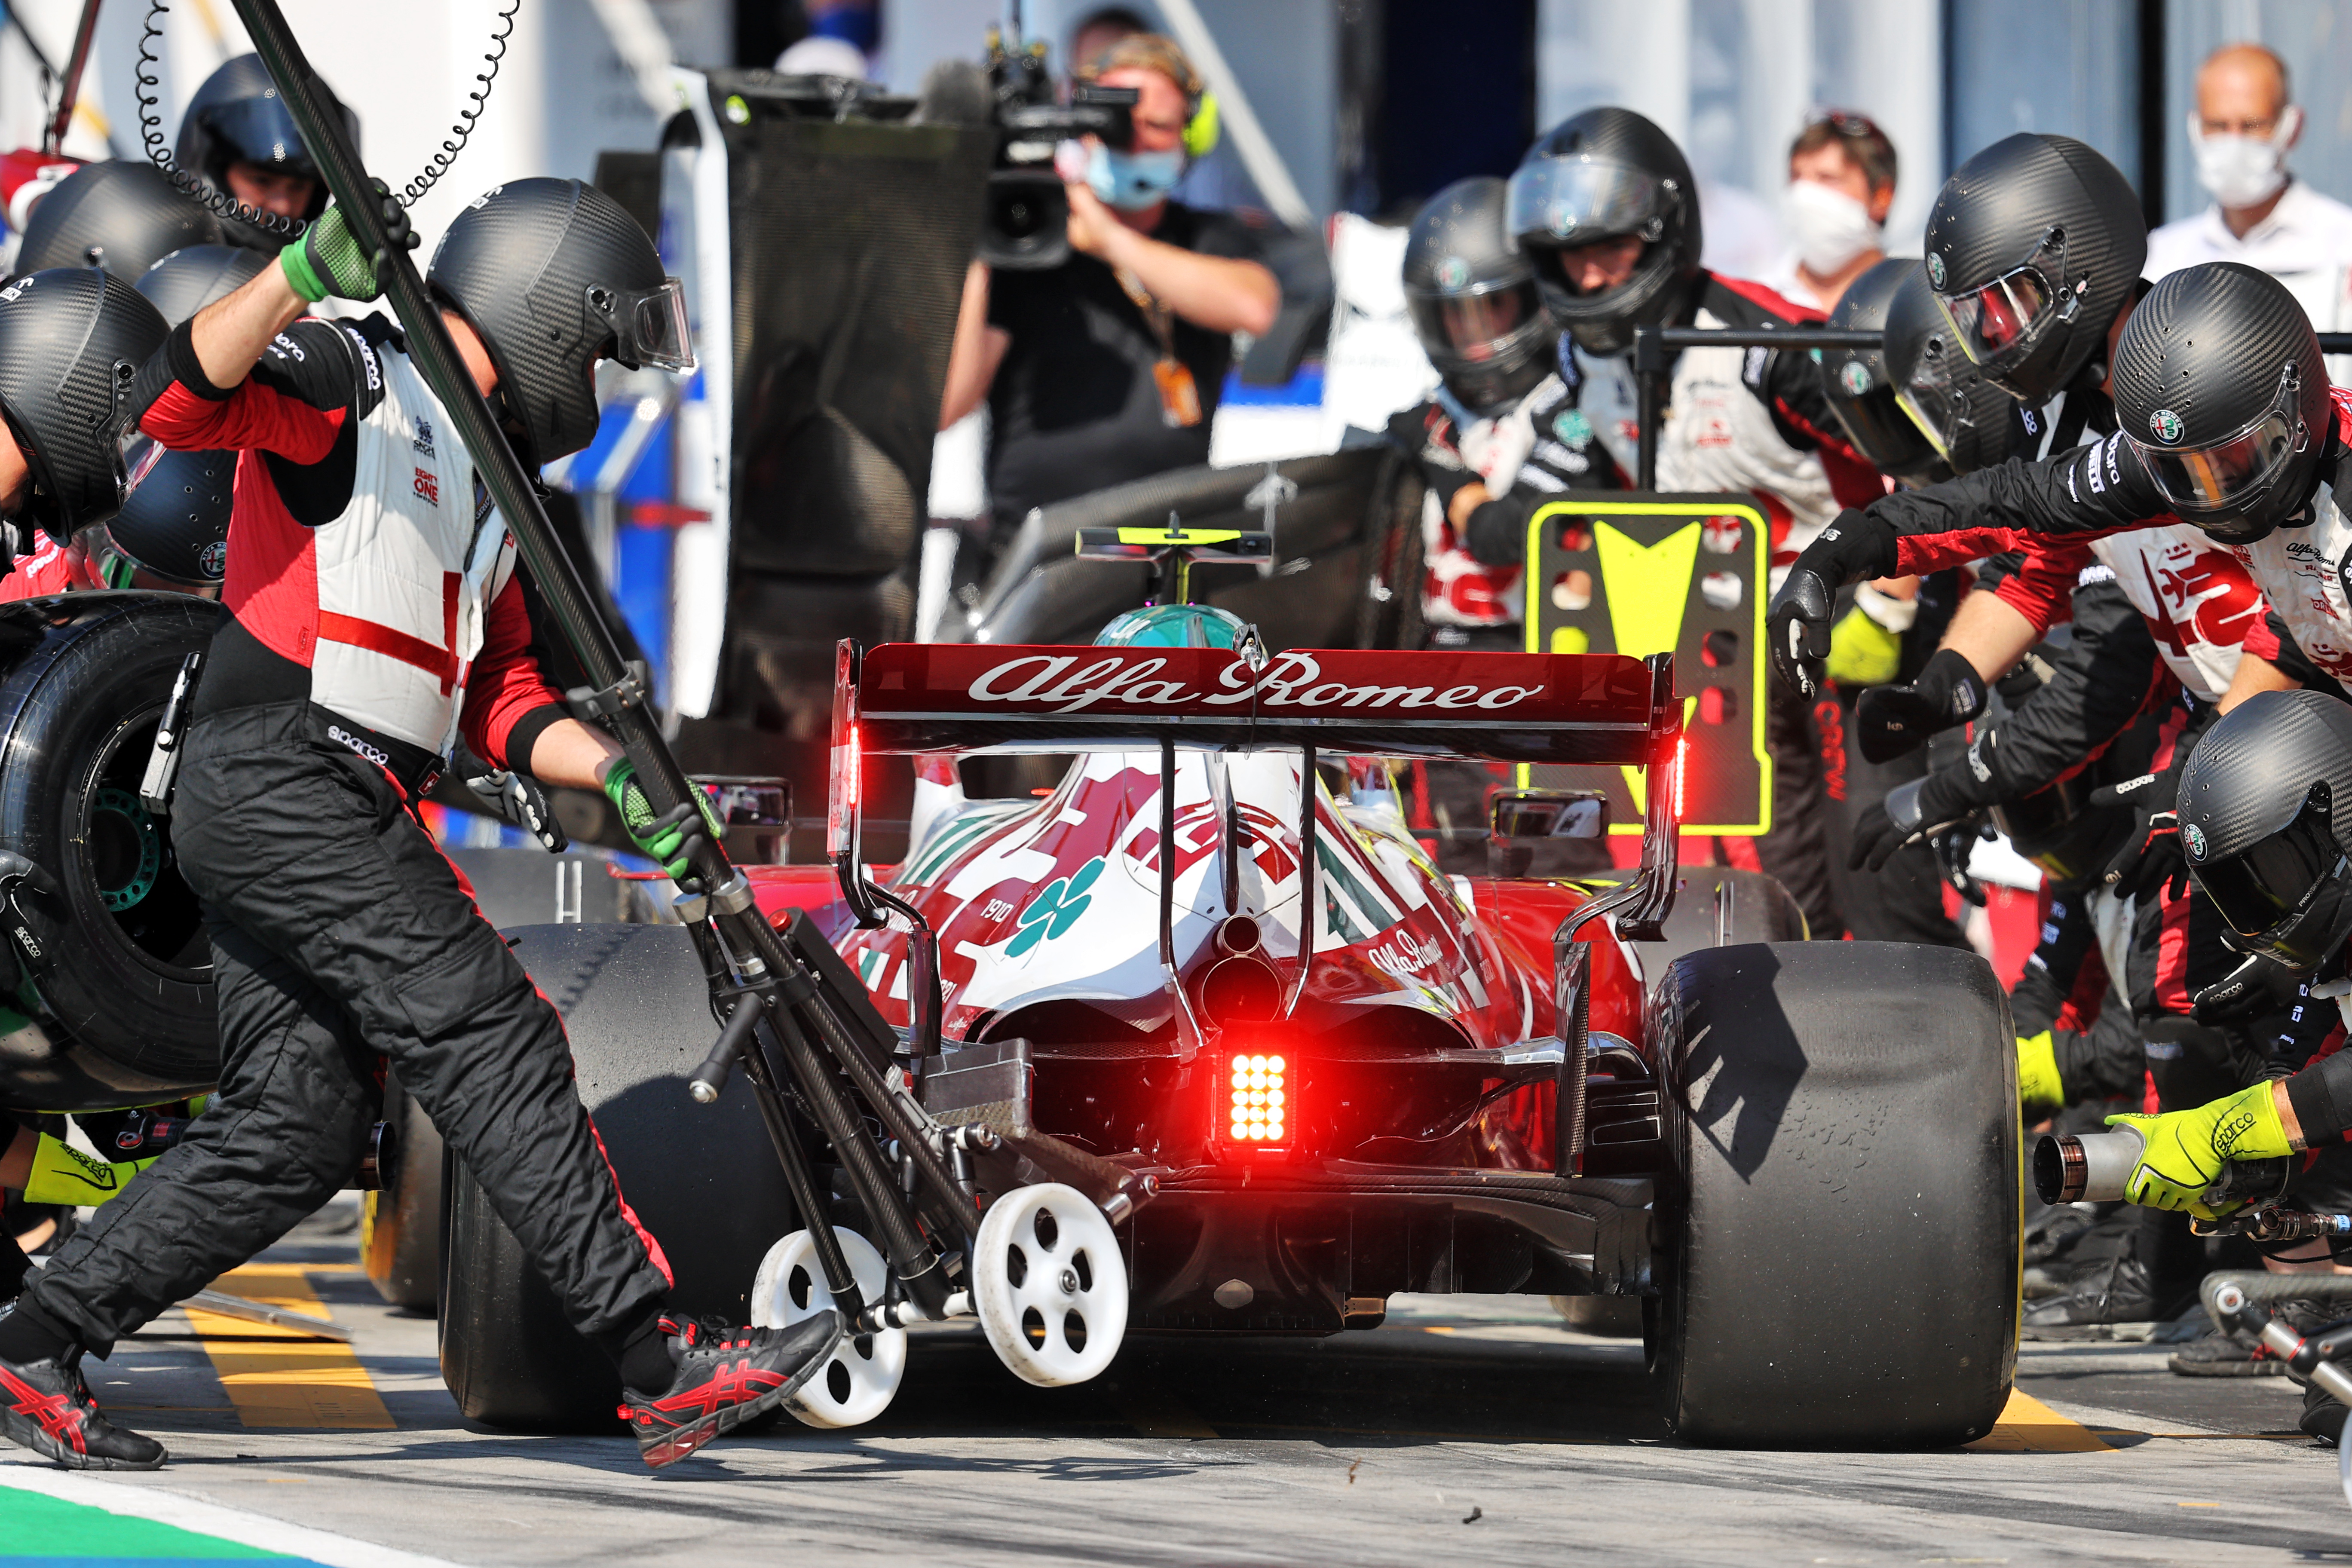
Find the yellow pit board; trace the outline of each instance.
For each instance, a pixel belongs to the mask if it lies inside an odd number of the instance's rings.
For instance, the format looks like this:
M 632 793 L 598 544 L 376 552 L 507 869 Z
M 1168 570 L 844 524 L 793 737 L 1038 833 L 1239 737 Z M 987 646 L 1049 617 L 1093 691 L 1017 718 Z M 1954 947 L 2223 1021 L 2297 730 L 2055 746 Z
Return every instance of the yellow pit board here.
M 1531 519 L 1526 559 L 1528 648 L 1538 653 L 1674 654 L 1676 688 L 1684 699 L 1689 760 L 1684 789 L 1685 832 L 1721 836 L 1759 836 L 1771 826 L 1771 769 L 1766 748 L 1765 597 L 1769 543 L 1769 521 L 1748 495 L 1590 492 L 1546 504 Z M 1637 837 L 1643 830 L 1643 773 L 1639 768 L 1521 766 L 1520 787 L 1603 787 L 1611 796 L 1611 833 Z

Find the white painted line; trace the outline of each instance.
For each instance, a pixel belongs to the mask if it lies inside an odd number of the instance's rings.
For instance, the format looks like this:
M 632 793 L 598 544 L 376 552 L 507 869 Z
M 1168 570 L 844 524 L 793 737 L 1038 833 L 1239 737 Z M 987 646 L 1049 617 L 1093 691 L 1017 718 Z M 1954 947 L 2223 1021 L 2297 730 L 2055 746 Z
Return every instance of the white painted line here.
M 152 1486 L 101 1479 L 86 1473 L 52 1468 L 41 1462 L 0 1462 L 0 1487 L 27 1491 L 120 1515 L 163 1523 L 265 1550 L 309 1559 L 336 1568 L 457 1568 L 446 1560 L 425 1556 L 193 1498 Z

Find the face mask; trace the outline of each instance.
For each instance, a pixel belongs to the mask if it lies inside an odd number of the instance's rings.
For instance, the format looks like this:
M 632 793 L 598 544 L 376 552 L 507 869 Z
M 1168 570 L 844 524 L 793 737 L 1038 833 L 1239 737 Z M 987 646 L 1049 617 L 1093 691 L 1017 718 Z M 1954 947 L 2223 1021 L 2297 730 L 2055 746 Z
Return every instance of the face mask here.
M 1086 179 L 1098 198 L 1115 209 L 1129 212 L 1146 211 L 1167 198 L 1184 171 L 1181 151 L 1129 153 L 1115 152 L 1097 142 L 1089 150 Z
M 2281 116 L 2273 138 L 2265 140 L 2231 134 L 2206 136 L 2199 118 L 2193 111 L 2189 119 L 2189 142 L 2196 159 L 2199 183 L 2225 208 L 2237 209 L 2256 205 L 2279 191 L 2286 184 L 2285 159 L 2289 146 L 2302 125 L 2301 109 L 2289 106 Z
M 1793 181 L 1787 190 L 1787 213 L 1795 252 L 1803 268 L 1819 277 L 1836 273 L 1861 256 L 1882 246 L 1883 226 L 1872 220 L 1864 205 L 1847 195 L 1813 181 Z

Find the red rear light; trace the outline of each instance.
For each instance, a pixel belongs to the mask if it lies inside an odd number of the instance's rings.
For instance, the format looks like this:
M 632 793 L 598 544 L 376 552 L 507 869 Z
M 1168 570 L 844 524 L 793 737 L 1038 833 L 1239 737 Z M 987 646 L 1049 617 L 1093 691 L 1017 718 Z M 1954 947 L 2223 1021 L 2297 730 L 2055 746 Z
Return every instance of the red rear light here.
M 1294 1092 L 1297 1076 L 1288 1058 L 1280 1053 L 1240 1052 L 1229 1056 L 1216 1131 L 1227 1146 L 1235 1150 L 1280 1150 L 1289 1148 L 1296 1126 Z
M 1685 782 L 1687 771 L 1687 734 L 1678 738 L 1674 766 L 1673 812 L 1675 822 L 1679 825 L 1685 818 Z

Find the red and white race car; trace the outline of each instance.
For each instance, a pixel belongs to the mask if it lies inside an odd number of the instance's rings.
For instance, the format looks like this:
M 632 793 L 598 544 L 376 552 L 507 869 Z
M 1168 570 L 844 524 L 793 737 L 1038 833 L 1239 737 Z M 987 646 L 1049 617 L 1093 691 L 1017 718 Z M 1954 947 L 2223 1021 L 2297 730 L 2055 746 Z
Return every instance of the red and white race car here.
M 2009 1397 L 2018 1300 L 2018 1118 L 2006 1000 L 1980 959 L 1941 948 L 1736 939 L 1802 932 L 1784 892 L 1753 875 L 1678 873 L 1675 816 L 1682 715 L 1668 658 L 1267 650 L 1223 611 L 1178 604 L 1120 616 L 1093 647 L 845 646 L 836 711 L 832 867 L 752 868 L 760 907 L 801 942 L 821 932 L 899 1040 L 898 1070 L 955 1148 L 992 1152 L 964 1289 L 1001 1356 L 1033 1383 L 1076 1383 L 1108 1365 L 1125 1332 L 1321 1334 L 1377 1326 L 1391 1293 L 1461 1291 L 1638 1297 L 1665 1414 L 1687 1439 L 1747 1444 L 1946 1444 L 1986 1434 Z M 811 1300 L 814 1263 L 778 1185 L 761 1121 L 737 1101 L 698 1111 L 676 1083 L 709 1046 L 699 964 L 673 928 L 529 928 L 517 951 L 566 1013 L 587 1096 L 631 1197 L 678 1264 L 680 1293 L 788 1317 Z M 1647 788 L 1642 866 L 1615 883 L 1442 874 L 1401 815 L 1386 759 L 1440 757 L 1623 766 Z M 461 1180 L 453 1207 L 444 1366 L 468 1413 L 488 1420 L 547 1420 L 546 1353 L 494 1339 L 530 1288 L 479 1195 Z M 871 876 L 858 862 L 859 802 L 874 757 L 921 758 L 924 794 L 904 863 Z M 821 1426 L 870 1419 L 897 1386 L 905 1348 L 880 1335 L 795 1411 Z M 948 763 L 987 749 L 1072 755 L 1060 784 L 1038 799 L 965 800 Z M 1513 791 L 1497 804 L 1499 833 L 1584 836 L 1602 829 L 1598 795 Z M 867 1294 L 882 1288 L 881 1255 L 861 1242 L 853 1259 Z M 1685 952 L 1658 939 L 1679 890 Z M 542 1377 L 539 1394 L 505 1371 L 520 1357 Z M 1083 1193 L 1082 1215 L 1033 1196 Z

